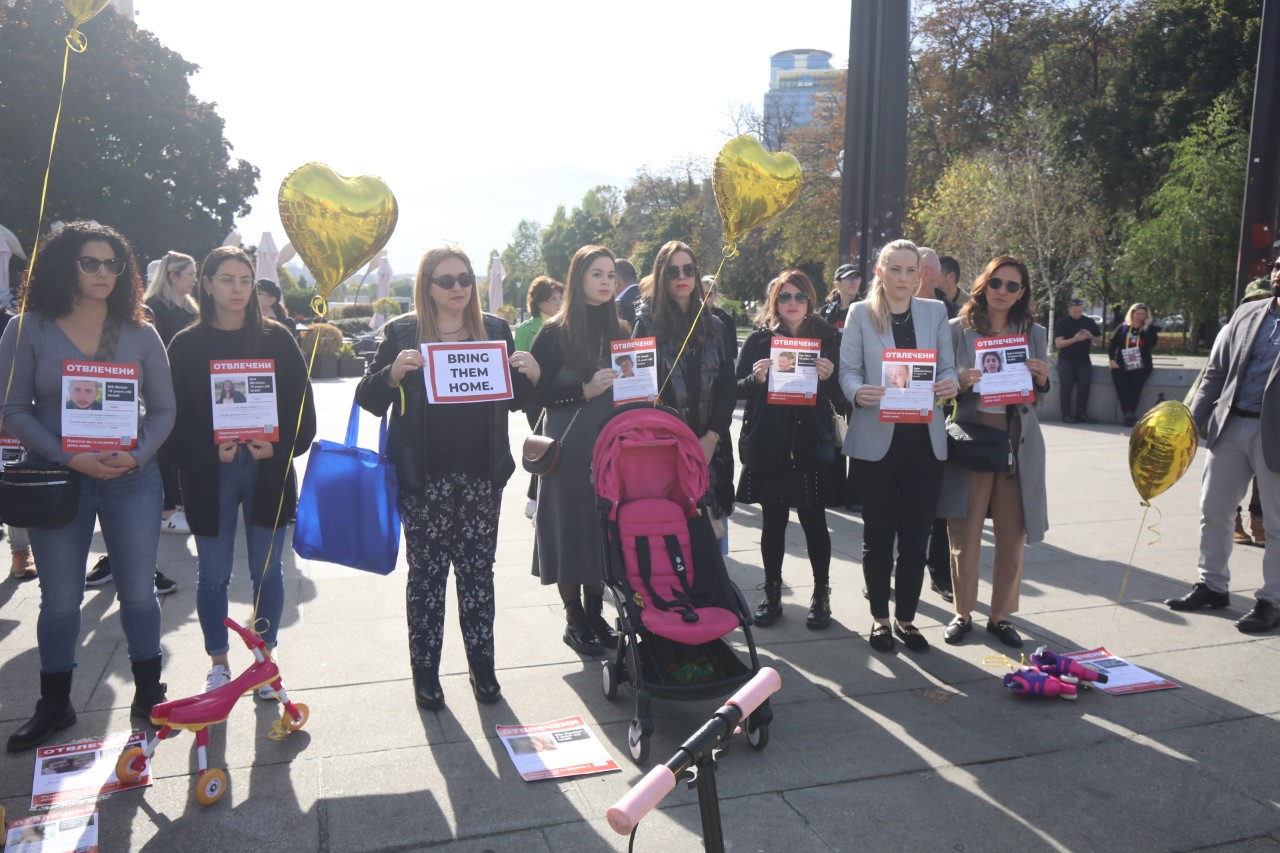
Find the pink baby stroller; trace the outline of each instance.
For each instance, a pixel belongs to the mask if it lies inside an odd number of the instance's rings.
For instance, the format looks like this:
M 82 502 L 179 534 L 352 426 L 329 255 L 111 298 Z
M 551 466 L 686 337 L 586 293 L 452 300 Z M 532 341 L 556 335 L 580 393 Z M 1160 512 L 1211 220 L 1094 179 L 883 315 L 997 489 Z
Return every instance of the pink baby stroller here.
M 708 468 L 700 444 L 691 429 L 670 409 L 643 403 L 619 407 L 604 424 L 594 447 L 593 472 L 605 548 L 605 581 L 618 609 L 619 646 L 602 668 L 605 697 L 615 700 L 619 684 L 626 681 L 636 694 L 636 709 L 628 734 L 629 752 L 636 763 L 646 762 L 653 725 L 650 713 L 650 698 L 705 699 L 726 695 L 751 679 L 760 668 L 746 600 L 729 578 L 704 507 L 708 484 Z M 760 750 L 767 744 L 772 712 L 767 701 L 741 723 L 752 746 Z M 724 638 L 740 626 L 751 658 L 749 666 L 740 659 Z

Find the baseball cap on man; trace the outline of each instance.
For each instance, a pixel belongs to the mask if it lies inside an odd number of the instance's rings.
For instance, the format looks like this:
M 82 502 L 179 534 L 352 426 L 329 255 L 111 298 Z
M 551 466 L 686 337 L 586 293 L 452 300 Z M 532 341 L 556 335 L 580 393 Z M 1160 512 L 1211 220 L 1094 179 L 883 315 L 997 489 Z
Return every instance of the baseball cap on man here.
M 837 269 L 834 278 L 835 281 L 840 281 L 851 277 L 860 279 L 861 277 L 857 268 L 854 264 L 844 264 Z
M 1085 306 L 1085 300 L 1076 298 L 1069 301 L 1069 307 Z

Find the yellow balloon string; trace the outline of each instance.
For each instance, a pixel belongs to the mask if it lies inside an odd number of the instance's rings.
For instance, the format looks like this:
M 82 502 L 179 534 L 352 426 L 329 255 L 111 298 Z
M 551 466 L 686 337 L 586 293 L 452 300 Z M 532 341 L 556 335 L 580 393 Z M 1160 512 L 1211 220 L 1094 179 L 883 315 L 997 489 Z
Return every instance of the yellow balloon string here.
M 1014 661 L 1003 654 L 989 655 L 982 658 L 982 666 L 995 668 L 1006 667 L 1012 671 L 1016 671 L 1022 667 L 1029 664 L 1025 655 L 1021 653 L 1019 661 Z
M 1125 593 L 1130 572 L 1136 555 L 1136 551 L 1144 528 L 1157 537 L 1146 544 L 1150 546 L 1157 544 L 1163 538 L 1156 526 L 1162 521 L 1162 512 L 1148 501 L 1144 501 L 1140 504 L 1145 508 L 1131 553 L 1122 578 L 1122 583 L 1116 603 L 1117 607 L 1122 603 Z M 1150 509 L 1155 509 L 1158 516 L 1157 520 L 1150 526 L 1146 526 L 1146 520 Z
M 725 247 L 723 256 L 715 274 L 712 287 L 705 293 L 693 320 L 677 354 L 673 361 L 672 368 L 665 379 L 654 400 L 654 407 L 661 405 L 661 397 L 674 373 L 674 368 L 679 364 L 708 301 L 714 294 L 720 278 L 720 274 L 727 259 L 737 256 L 736 244 L 730 244 Z

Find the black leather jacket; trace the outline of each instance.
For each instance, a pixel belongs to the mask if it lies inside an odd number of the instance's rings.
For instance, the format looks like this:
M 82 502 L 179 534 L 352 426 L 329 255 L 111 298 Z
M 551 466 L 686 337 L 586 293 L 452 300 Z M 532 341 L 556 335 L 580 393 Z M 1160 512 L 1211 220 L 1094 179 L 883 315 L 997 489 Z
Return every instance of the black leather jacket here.
M 422 489 L 428 477 L 424 439 L 426 419 L 430 416 L 425 386 L 420 376 L 407 376 L 398 389 L 388 385 L 388 375 L 395 358 L 403 349 L 418 349 L 416 315 L 409 314 L 390 321 L 384 328 L 384 337 L 356 392 L 356 401 L 365 410 L 380 417 L 391 408 L 387 453 L 396 466 L 399 488 L 404 489 Z M 495 492 L 502 488 L 516 469 L 510 449 L 507 416 L 510 410 L 527 408 L 531 401 L 534 387 L 522 373 L 511 371 L 514 399 L 485 404 L 489 411 L 490 455 L 490 476 Z M 506 341 L 508 356 L 515 350 L 510 326 L 500 318 L 486 314 L 483 322 L 487 339 Z M 404 393 L 403 410 L 401 404 L 401 388 Z

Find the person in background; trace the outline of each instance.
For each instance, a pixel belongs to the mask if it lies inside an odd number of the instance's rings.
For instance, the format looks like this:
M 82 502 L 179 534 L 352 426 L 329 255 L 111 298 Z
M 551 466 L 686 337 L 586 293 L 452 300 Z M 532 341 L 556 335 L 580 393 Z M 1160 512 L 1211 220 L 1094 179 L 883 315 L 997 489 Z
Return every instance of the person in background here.
M 515 349 L 523 353 L 531 351 L 533 341 L 546 320 L 559 313 L 564 302 L 565 289 L 563 284 L 547 276 L 538 276 L 532 281 L 527 294 L 527 305 L 530 318 L 516 328 L 514 333 Z M 525 512 L 525 517 L 531 519 L 535 516 L 538 480 L 537 475 L 530 475 Z M 530 409 L 525 413 L 531 430 L 535 426 L 537 419 L 537 409 Z
M 718 290 L 715 285 L 715 276 L 704 276 L 702 280 L 704 290 L 707 294 L 706 307 L 717 318 L 721 321 L 720 331 L 724 350 L 735 363 L 739 352 L 739 345 L 736 328 L 736 323 L 730 314 L 717 306 Z
M 927 563 L 930 579 L 930 589 L 948 603 L 954 602 L 950 566 L 950 544 L 946 518 L 939 517 L 934 520 L 930 533 Z M 959 287 L 960 265 L 955 258 L 945 255 L 937 258 L 939 273 L 933 277 L 935 298 L 944 304 L 949 319 L 954 319 L 959 311 Z M 954 401 L 948 401 L 945 407 L 948 417 L 954 407 Z M 926 251 L 932 254 L 933 250 L 922 250 L 922 259 Z
M 257 280 L 255 288 L 262 316 L 280 323 L 286 327 L 296 339 L 297 324 L 289 315 L 283 304 L 282 292 L 279 286 L 275 281 L 266 278 Z
M 960 264 L 954 257 L 947 255 L 939 256 L 939 264 L 941 272 L 941 281 L 935 288 L 935 296 L 946 305 L 949 319 L 954 319 L 960 308 L 960 292 L 959 283 L 961 272 Z
M 941 268 L 939 256 L 931 247 L 920 247 L 919 289 L 916 296 L 923 299 L 936 299 L 937 285 L 941 283 Z
M 1110 341 L 1109 354 L 1111 373 L 1125 426 L 1136 425 L 1142 390 L 1153 369 L 1152 354 L 1158 344 L 1158 330 L 1153 326 L 1149 310 L 1145 304 L 1135 303 L 1129 308 L 1124 320 L 1114 332 Z
M 1055 346 L 1058 350 L 1058 372 L 1060 388 L 1059 398 L 1064 422 L 1070 424 L 1078 423 L 1091 424 L 1096 422 L 1087 415 L 1092 377 L 1092 363 L 1090 359 L 1090 346 L 1102 344 L 1101 331 L 1093 320 L 1083 314 L 1085 303 L 1080 299 L 1071 299 L 1067 315 L 1059 319 L 1054 330 Z
M 635 267 L 628 259 L 618 259 L 615 265 L 618 282 L 617 309 L 620 318 L 630 326 L 634 326 L 636 317 L 637 304 L 642 298 L 642 288 L 638 279 Z
M 843 330 L 850 306 L 859 298 L 862 288 L 862 278 L 857 266 L 851 263 L 838 266 L 834 276 L 832 289 L 818 312 L 819 317 L 838 330 Z M 843 453 L 837 455 L 835 465 L 839 470 L 844 509 L 852 513 L 860 512 L 862 508 L 861 499 L 856 482 L 852 475 L 852 467 Z M 852 406 L 842 394 L 833 402 L 839 415 L 848 422 L 852 413 Z
M 1246 532 L 1242 523 L 1241 506 L 1236 507 L 1233 541 L 1238 544 L 1244 544 L 1265 547 L 1266 537 L 1261 498 L 1259 492 L 1258 480 L 1255 476 L 1252 482 L 1248 507 L 1250 518 L 1250 530 Z M 1269 281 L 1264 278 L 1250 282 L 1241 299 L 1240 304 L 1273 298 Z M 1215 340 L 1215 346 L 1226 339 L 1225 325 Z

